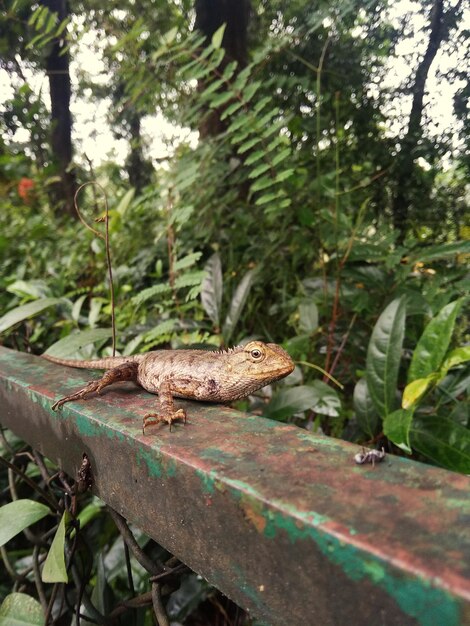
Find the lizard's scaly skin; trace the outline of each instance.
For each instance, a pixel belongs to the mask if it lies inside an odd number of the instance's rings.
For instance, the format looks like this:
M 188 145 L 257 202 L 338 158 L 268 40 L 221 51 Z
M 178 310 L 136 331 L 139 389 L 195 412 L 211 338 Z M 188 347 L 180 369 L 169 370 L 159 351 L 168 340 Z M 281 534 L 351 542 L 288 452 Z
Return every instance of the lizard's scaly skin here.
M 259 341 L 252 341 L 245 345 L 223 351 L 183 350 L 159 350 L 140 355 L 125 357 L 113 357 L 88 361 L 60 359 L 45 354 L 43 357 L 57 364 L 72 367 L 108 370 L 102 379 L 90 383 L 79 391 L 56 402 L 53 408 L 57 408 L 68 401 L 80 399 L 117 381 L 132 380 L 148 391 L 159 395 L 161 412 L 144 417 L 144 428 L 151 423 L 166 422 L 170 424 L 176 419 L 185 418 L 184 410 L 175 411 L 172 397 L 177 397 L 214 402 L 227 402 L 245 397 L 262 387 L 286 376 L 294 370 L 294 364 L 289 355 L 277 344 L 265 344 Z

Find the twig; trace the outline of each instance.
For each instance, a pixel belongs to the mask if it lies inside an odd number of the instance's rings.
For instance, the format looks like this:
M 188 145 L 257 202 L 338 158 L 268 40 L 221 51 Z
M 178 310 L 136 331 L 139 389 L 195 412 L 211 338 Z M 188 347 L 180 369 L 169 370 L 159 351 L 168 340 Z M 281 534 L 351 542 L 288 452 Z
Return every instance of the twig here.
M 129 547 L 134 556 L 141 565 L 149 572 L 153 575 L 161 574 L 162 568 L 146 555 L 144 551 L 140 547 L 128 526 L 126 521 L 120 514 L 110 507 L 108 506 L 107 508 L 120 533 L 121 533 L 125 542 Z
M 24 474 L 21 470 L 11 463 L 4 458 L 0 456 L 0 464 L 2 464 L 9 469 L 14 472 L 35 491 L 41 495 L 48 504 L 53 512 L 57 511 L 55 503 L 45 491 L 37 485 L 34 481 Z
M 115 357 L 116 345 L 115 305 L 113 277 L 110 252 L 109 235 L 109 210 L 106 192 L 102 186 L 95 181 L 89 181 L 82 184 L 75 193 L 74 198 L 74 206 L 80 220 L 84 225 L 88 229 L 105 242 L 106 257 L 110 287 L 111 303 L 112 333 L 112 353 Z M 105 222 L 105 233 L 104 235 L 87 223 L 80 212 L 77 201 L 78 194 L 86 185 L 95 185 L 100 189 L 103 194 L 105 206 L 105 218 L 96 218 L 95 222 Z
M 159 583 L 155 582 L 152 585 L 152 602 L 155 614 L 157 620 L 158 626 L 170 626 L 170 622 L 161 598 L 161 588 Z

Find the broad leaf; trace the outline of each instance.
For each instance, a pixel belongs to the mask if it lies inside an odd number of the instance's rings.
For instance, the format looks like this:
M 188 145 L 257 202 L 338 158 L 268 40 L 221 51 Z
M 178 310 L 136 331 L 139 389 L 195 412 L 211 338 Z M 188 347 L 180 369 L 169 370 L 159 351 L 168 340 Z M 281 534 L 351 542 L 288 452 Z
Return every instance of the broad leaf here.
M 405 327 L 406 307 L 404 297 L 392 301 L 381 314 L 373 330 L 367 353 L 366 378 L 369 391 L 373 402 L 380 415 L 384 417 L 395 409 L 396 401 L 396 393 L 399 368 Z
M 433 415 L 413 420 L 410 432 L 410 439 L 412 447 L 426 457 L 445 468 L 466 474 L 470 474 L 470 430 L 449 419 L 437 415 Z
M 29 499 L 20 499 L 12 502 L 0 507 L 0 546 L 4 545 L 13 537 L 51 512 L 49 508 L 43 504 Z
M 68 577 L 65 562 L 65 531 L 69 516 L 68 512 L 64 511 L 44 564 L 41 577 L 43 582 L 49 583 L 68 582 Z
M 202 304 L 205 311 L 215 326 L 220 327 L 220 320 L 223 288 L 222 269 L 220 255 L 216 252 L 208 261 L 205 266 L 205 276 L 202 282 L 201 297 Z
M 450 353 L 445 359 L 442 365 L 440 375 L 446 375 L 448 370 L 470 360 L 470 346 L 462 346 L 464 347 L 457 348 L 450 352 Z
M 34 598 L 26 594 L 14 592 L 6 596 L 0 607 L 0 626 L 44 626 L 44 614 L 41 604 Z
M 299 305 L 299 329 L 302 333 L 306 333 L 310 334 L 314 332 L 318 327 L 318 310 L 317 306 L 314 302 L 310 300 L 306 300 Z
M 419 401 L 433 383 L 437 381 L 437 374 L 432 374 L 424 378 L 414 380 L 405 387 L 402 399 L 402 409 L 409 409 Z
M 355 386 L 353 396 L 354 407 L 357 421 L 362 431 L 372 438 L 379 433 L 380 419 L 367 386 L 367 381 L 364 379 L 360 379 Z
M 83 331 L 79 331 L 61 339 L 48 348 L 45 354 L 59 358 L 63 358 L 75 353 L 83 347 L 90 344 L 108 339 L 112 336 L 112 329 L 97 328 Z
M 409 264 L 411 265 L 419 261 L 423 262 L 454 256 L 458 254 L 470 254 L 470 241 L 457 241 L 438 245 L 430 246 L 430 247 L 415 251 L 409 256 Z
M 11 310 L 0 318 L 0 333 L 23 321 L 40 313 L 47 309 L 61 302 L 61 298 L 44 298 L 19 306 Z
M 387 415 L 383 423 L 383 432 L 393 443 L 408 453 L 411 453 L 410 439 L 409 434 L 413 416 L 413 411 L 403 409 L 399 409 Z
M 246 302 L 254 280 L 256 270 L 252 269 L 247 272 L 237 287 L 231 301 L 229 309 L 223 328 L 223 334 L 226 342 L 228 342 L 239 319 Z
M 312 408 L 316 413 L 333 417 L 339 416 L 341 407 L 341 402 L 336 390 L 324 382 L 319 380 L 315 380 L 309 385 L 317 394 L 317 399 Z
M 295 414 L 312 408 L 317 403 L 318 397 L 318 392 L 310 386 L 304 385 L 299 387 L 284 388 L 275 393 L 269 405 L 265 408 L 264 415 L 267 417 L 278 420 L 282 420 Z
M 317 413 L 334 417 L 339 415 L 339 411 L 341 407 L 341 403 L 336 391 L 321 381 L 315 381 L 310 385 L 303 385 L 294 387 L 284 388 L 279 391 L 273 396 L 272 400 L 266 408 L 264 414 L 273 419 L 282 420 L 295 414 L 300 413 L 306 410 L 313 410 Z
M 124 195 L 119 202 L 115 210 L 121 217 L 125 214 L 135 194 L 135 189 L 131 187 Z
M 422 334 L 414 351 L 408 374 L 408 382 L 421 378 L 425 378 L 439 369 L 448 349 L 457 316 L 463 302 L 463 298 L 447 304 L 427 325 Z

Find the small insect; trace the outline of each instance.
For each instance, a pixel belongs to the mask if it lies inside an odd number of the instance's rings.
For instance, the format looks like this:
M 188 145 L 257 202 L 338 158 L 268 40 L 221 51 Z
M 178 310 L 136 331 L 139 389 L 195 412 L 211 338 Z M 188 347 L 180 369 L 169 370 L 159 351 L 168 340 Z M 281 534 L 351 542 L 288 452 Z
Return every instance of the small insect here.
M 354 458 L 356 464 L 361 464 L 370 463 L 374 468 L 376 463 L 380 462 L 384 460 L 386 454 L 383 447 L 379 450 L 372 449 L 366 450 L 363 446 L 362 452 L 355 455 Z

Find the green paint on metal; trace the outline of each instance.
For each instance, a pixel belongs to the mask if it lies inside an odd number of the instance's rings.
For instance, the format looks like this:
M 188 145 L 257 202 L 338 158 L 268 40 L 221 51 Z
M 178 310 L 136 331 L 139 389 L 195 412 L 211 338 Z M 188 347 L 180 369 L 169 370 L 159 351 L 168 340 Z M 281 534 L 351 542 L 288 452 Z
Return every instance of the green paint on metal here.
M 313 539 L 323 554 L 331 561 L 340 567 L 350 579 L 357 581 L 367 578 L 387 592 L 407 615 L 414 617 L 423 626 L 435 626 L 440 623 L 449 626 L 458 626 L 460 622 L 460 609 L 457 601 L 444 590 L 432 587 L 427 581 L 404 576 L 399 577 L 388 570 L 387 566 L 375 556 L 365 553 L 360 549 L 343 542 L 328 533 L 326 529 L 316 528 L 299 520 L 295 521 L 291 516 L 271 509 L 263 512 L 267 523 L 263 534 L 273 540 L 279 530 L 285 531 L 291 541 L 306 540 Z M 312 518 L 315 525 L 321 524 L 321 517 L 314 514 Z M 309 517 L 313 513 L 305 513 L 304 516 Z
M 100 429 L 97 423 L 90 420 L 90 419 L 79 413 L 80 414 L 75 415 L 75 422 L 78 430 L 81 435 L 89 437 L 94 437 L 100 434 Z
M 163 469 L 161 459 L 157 458 L 157 453 L 154 451 L 151 452 L 147 450 L 146 451 L 141 445 L 136 452 L 136 460 L 139 467 L 144 463 L 147 468 L 150 477 L 162 478 L 163 474 Z

